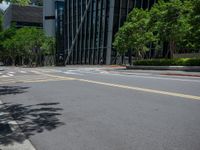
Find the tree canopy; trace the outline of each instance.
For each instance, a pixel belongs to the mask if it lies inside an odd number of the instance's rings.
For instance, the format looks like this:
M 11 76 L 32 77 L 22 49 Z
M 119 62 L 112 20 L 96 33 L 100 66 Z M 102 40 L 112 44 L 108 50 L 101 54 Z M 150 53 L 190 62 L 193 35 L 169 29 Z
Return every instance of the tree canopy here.
M 2 19 L 3 18 L 1 12 L 0 13 L 0 31 L 1 33 L 3 29 L 2 28 L 2 22 L 3 24 Z
M 190 23 L 192 27 L 191 26 L 191 31 L 193 39 L 194 48 L 199 49 L 200 49 L 200 0 L 195 0 L 193 1 L 192 2 L 192 7 L 193 5 L 192 10 L 193 10 L 191 14 L 191 18 Z
M 18 4 L 23 5 L 28 5 L 30 2 L 30 0 L 0 0 L 0 3 L 4 1 Z
M 156 49 L 166 48 L 167 50 L 165 53 L 167 57 L 173 57 L 173 53 L 179 49 L 176 47 L 187 48 L 193 48 L 200 51 L 200 0 L 160 0 L 155 4 L 154 4 L 150 10 L 137 9 L 133 9 L 130 13 L 124 25 L 120 28 L 115 37 L 113 44 L 114 48 L 120 53 L 124 53 L 130 49 L 138 53 L 138 51 L 141 53 L 149 50 L 149 43 L 152 43 Z
M 3 31 L 0 35 L 0 54 L 2 58 L 0 59 L 11 59 L 11 60 L 14 65 L 17 58 L 21 58 L 21 60 L 28 59 L 29 62 L 34 62 L 37 64 L 42 62 L 37 60 L 40 58 L 46 55 L 54 55 L 55 51 L 55 42 L 54 38 L 46 37 L 43 32 L 42 29 L 38 29 L 34 27 L 26 27 L 18 29 L 16 29 L 13 27 Z
M 119 53 L 123 53 L 130 49 L 134 50 L 134 52 L 138 55 L 142 55 L 142 53 L 147 51 L 149 48 L 147 47 L 149 43 L 154 41 L 155 39 L 152 32 L 149 29 L 148 31 L 149 26 L 148 25 L 150 18 L 149 12 L 146 10 L 138 9 L 134 9 L 129 15 L 126 22 L 124 24 L 119 30 L 120 31 L 116 34 L 114 43 L 113 44 L 114 48 L 116 48 L 117 49 Z

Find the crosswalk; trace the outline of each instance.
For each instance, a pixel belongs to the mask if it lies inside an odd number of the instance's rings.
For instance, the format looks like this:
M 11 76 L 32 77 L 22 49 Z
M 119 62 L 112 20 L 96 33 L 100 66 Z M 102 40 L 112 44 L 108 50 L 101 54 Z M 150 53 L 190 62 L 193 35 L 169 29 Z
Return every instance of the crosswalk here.
M 17 69 L 12 69 L 12 71 L 7 70 L 9 71 L 0 72 L 0 85 L 16 83 L 22 83 L 45 82 L 52 81 L 69 80 L 73 80 L 69 77 L 63 77 L 53 76 L 54 73 L 60 73 L 64 75 L 74 75 L 83 76 L 92 73 L 107 73 L 104 71 L 102 71 L 98 68 L 75 68 L 77 69 L 71 68 L 61 68 L 63 69 L 53 68 L 55 69 L 50 68 L 46 69 L 42 68 L 20 68 L 21 69 L 15 68 Z M 51 74 L 53 75 L 48 75 Z
M 28 83 L 43 82 L 56 81 L 67 80 L 71 80 L 71 79 L 66 77 L 64 78 L 60 78 L 56 76 L 50 75 L 49 75 L 45 73 L 53 72 L 53 70 L 46 70 L 40 71 L 42 70 L 37 71 L 31 70 L 25 70 L 27 71 L 13 72 L 9 72 L 5 74 L 0 76 L 0 85 L 10 84 L 17 83 Z
M 15 70 L 15 71 L 1 72 L 0 73 L 0 78 L 7 78 L 15 76 L 17 74 L 27 74 L 28 72 L 27 71 L 19 70 Z

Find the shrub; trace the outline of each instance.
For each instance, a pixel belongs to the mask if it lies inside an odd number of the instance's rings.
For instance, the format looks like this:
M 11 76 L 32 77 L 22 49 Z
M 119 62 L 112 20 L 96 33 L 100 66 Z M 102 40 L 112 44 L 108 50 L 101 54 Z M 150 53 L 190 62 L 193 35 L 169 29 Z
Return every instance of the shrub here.
M 132 64 L 137 65 L 152 66 L 200 66 L 200 58 L 177 58 L 175 59 L 156 59 L 140 60 L 136 61 Z

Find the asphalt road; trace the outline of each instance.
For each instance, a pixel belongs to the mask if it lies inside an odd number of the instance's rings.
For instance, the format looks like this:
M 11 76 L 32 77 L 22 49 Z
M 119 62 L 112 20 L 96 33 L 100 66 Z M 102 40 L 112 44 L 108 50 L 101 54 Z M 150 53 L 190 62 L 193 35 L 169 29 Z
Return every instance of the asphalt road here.
M 4 71 L 0 71 L 0 99 L 3 104 L 0 104 L 0 127 L 6 122 L 11 123 L 7 120 L 13 120 L 17 122 L 18 130 L 10 130 L 3 125 L 4 131 L 0 131 L 0 149 L 6 149 L 9 145 L 16 144 L 23 144 L 27 139 L 36 150 L 200 150 L 200 78 L 196 77 L 167 76 L 152 72 L 134 71 L 130 72 L 118 70 L 106 67 L 72 67 L 46 68 L 4 68 Z M 22 147 L 19 150 L 29 150 L 32 148 Z M 18 150 L 15 146 L 13 150 Z

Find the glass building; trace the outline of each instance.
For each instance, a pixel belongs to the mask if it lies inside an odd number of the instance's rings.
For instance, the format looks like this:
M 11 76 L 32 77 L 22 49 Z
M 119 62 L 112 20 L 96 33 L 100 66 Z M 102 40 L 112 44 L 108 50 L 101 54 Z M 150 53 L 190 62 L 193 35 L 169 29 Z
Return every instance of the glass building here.
M 64 62 L 65 53 L 64 42 L 65 42 L 64 39 L 65 36 L 63 35 L 65 34 L 64 31 L 64 2 L 62 1 L 55 1 L 55 28 L 56 44 L 56 49 L 57 51 L 56 56 L 57 64 L 63 64 Z
M 112 46 L 113 38 L 120 26 L 122 26 L 129 12 L 136 7 L 139 8 L 150 8 L 157 0 L 65 0 L 65 9 L 64 22 L 64 26 L 62 30 L 64 33 L 63 39 L 61 38 L 59 41 L 63 40 L 63 48 L 60 44 L 61 48 L 57 49 L 57 53 L 58 59 L 63 59 L 65 64 L 114 64 L 116 61 L 117 52 Z

